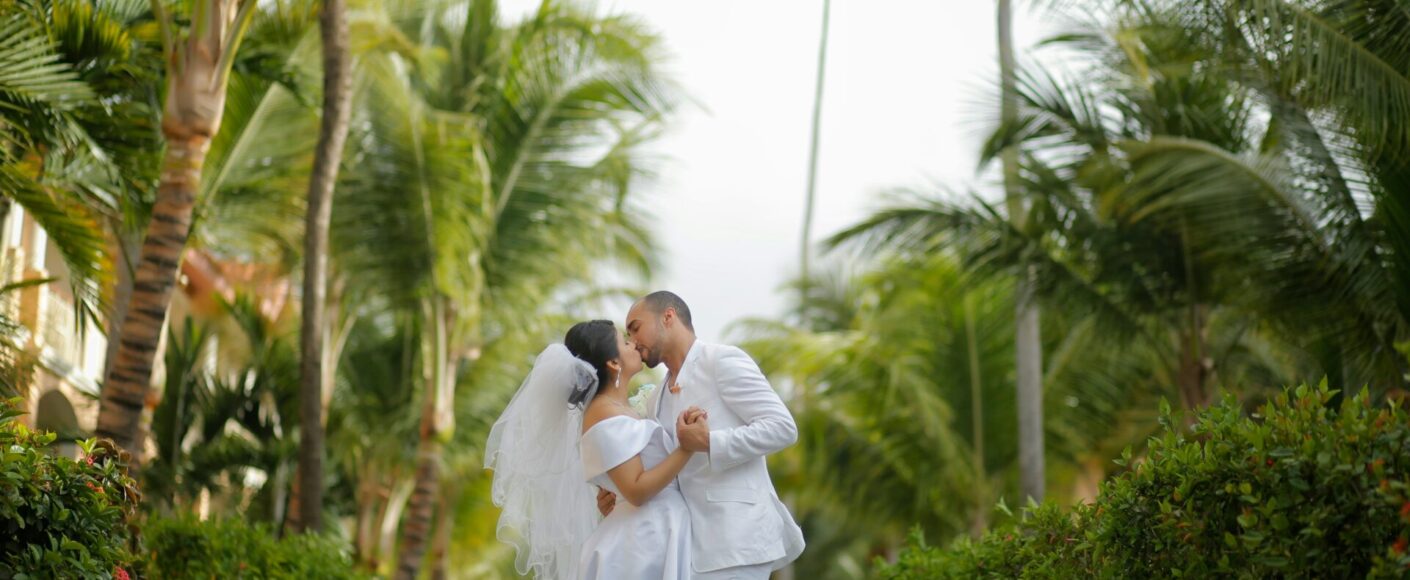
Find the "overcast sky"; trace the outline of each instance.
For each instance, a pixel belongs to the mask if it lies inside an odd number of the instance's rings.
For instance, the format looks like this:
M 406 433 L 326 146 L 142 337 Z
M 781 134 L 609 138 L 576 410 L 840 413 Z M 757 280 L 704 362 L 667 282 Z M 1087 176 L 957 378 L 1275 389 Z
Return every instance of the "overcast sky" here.
M 672 0 L 608 0 L 597 4 L 604 12 L 637 14 L 662 35 L 672 58 L 666 66 L 700 106 L 686 106 L 654 149 L 665 161 L 646 194 L 665 252 L 656 287 L 677 291 L 691 306 L 699 335 L 705 340 L 726 340 L 725 327 L 744 317 L 781 315 L 784 303 L 780 288 L 797 270 L 822 0 L 717 0 L 709 3 Z M 975 175 L 976 151 L 996 115 L 996 2 L 989 0 L 833 0 L 823 113 L 814 237 L 820 239 L 863 218 L 880 203 L 878 194 L 888 188 L 942 183 L 953 188 L 986 187 Z M 1021 55 L 1043 34 L 1042 15 L 1021 7 L 1016 13 L 1015 34 Z M 517 16 L 537 6 L 538 0 L 507 0 L 505 13 Z M 604 312 L 603 316 L 620 321 L 625 312 Z

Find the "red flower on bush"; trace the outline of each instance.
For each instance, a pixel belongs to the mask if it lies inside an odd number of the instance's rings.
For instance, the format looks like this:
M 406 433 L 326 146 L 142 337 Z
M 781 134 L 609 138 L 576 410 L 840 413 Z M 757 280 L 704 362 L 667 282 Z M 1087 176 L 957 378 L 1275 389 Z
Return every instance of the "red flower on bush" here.
M 1406 501 L 1402 506 L 1400 510 L 1400 515 L 1403 519 L 1410 520 L 1410 501 Z
M 114 571 L 113 576 L 114 580 L 131 580 L 129 574 L 121 567 L 117 567 Z
M 1406 552 L 1407 546 L 1410 546 L 1410 540 L 1403 536 L 1400 536 L 1392 547 L 1392 551 L 1396 556 L 1400 556 Z

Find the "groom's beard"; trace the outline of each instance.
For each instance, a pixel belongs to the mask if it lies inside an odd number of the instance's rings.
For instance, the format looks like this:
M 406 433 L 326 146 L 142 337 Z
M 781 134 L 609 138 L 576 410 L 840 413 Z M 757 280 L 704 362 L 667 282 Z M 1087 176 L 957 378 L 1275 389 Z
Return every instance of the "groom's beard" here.
M 644 366 L 648 368 L 657 368 L 662 362 L 662 357 L 661 353 L 662 349 L 658 347 L 653 349 L 646 349 L 646 351 L 642 357 Z

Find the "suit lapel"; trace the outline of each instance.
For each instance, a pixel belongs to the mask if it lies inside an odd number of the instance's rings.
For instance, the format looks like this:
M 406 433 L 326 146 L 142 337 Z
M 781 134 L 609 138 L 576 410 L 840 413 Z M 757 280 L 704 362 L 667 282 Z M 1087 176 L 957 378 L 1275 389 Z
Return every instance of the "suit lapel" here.
M 689 379 L 686 385 L 687 389 L 691 382 L 698 382 L 697 378 L 698 374 L 695 369 L 703 355 L 704 345 L 701 341 L 697 340 L 692 346 L 688 353 L 685 361 L 682 366 L 680 376 L 675 378 L 678 385 L 683 378 Z M 661 424 L 660 412 L 661 402 L 664 397 L 668 396 L 664 391 L 668 390 L 665 386 L 672 377 L 668 374 L 660 387 L 652 392 L 648 400 L 648 404 L 652 418 Z M 693 393 L 683 393 L 682 401 L 694 401 Z M 677 411 L 687 408 L 689 404 L 681 404 L 677 406 Z M 654 397 L 654 401 L 650 398 Z
M 665 389 L 660 385 L 649 394 L 648 399 L 649 418 L 660 423 L 659 414 L 661 402 L 663 397 L 662 393 Z
M 705 345 L 697 340 L 688 354 L 686 361 L 683 365 L 681 376 L 677 383 L 683 385 L 679 407 L 682 410 L 691 406 L 697 406 L 701 398 L 703 388 L 707 388 L 705 381 L 707 375 L 702 367 L 705 363 Z

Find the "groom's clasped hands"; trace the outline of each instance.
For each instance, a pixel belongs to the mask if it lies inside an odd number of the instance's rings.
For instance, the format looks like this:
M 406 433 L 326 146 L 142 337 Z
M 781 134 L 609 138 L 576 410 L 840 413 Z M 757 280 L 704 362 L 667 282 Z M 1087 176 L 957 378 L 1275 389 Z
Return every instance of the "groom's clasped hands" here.
M 676 425 L 677 437 L 682 448 L 692 452 L 709 452 L 709 436 L 708 413 L 702 409 L 692 406 L 681 413 L 678 417 Z M 597 501 L 599 511 L 604 518 L 614 510 L 617 498 L 614 494 L 602 488 L 598 488 Z
M 710 434 L 708 423 L 708 413 L 697 407 L 690 407 L 681 413 L 677 419 L 676 432 L 680 447 L 691 452 L 709 452 Z

